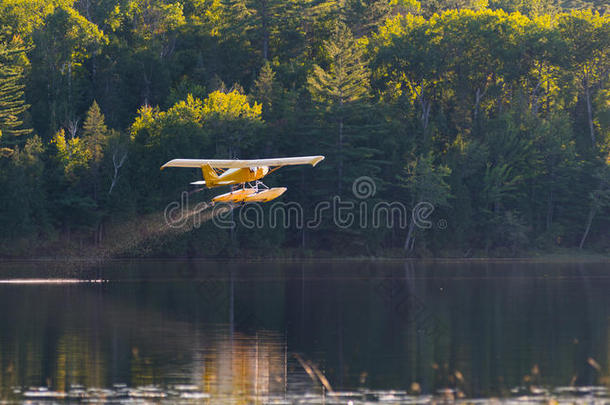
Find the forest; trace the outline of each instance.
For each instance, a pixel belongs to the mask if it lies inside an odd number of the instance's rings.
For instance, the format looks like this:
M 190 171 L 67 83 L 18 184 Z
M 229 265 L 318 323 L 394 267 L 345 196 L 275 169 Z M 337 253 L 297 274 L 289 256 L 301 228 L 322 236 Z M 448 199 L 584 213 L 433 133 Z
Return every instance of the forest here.
M 268 184 L 289 187 L 282 201 L 298 203 L 309 216 L 321 200 L 358 201 L 351 188 L 355 180 L 368 175 L 376 188 L 368 202 L 399 202 L 410 209 L 423 201 L 434 206 L 431 229 L 399 225 L 375 227 L 369 223 L 339 228 L 326 216 L 318 228 L 265 226 L 222 229 L 211 223 L 121 254 L 129 256 L 248 257 L 254 253 L 275 256 L 347 255 L 433 257 L 511 257 L 568 250 L 610 254 L 610 5 L 600 0 L 247 0 L 1 0 L 0 13 L 0 257 L 39 257 L 86 250 L 118 237 L 117 224 L 137 224 L 140 218 L 160 212 L 202 175 L 185 169 L 158 170 L 163 163 L 174 158 L 257 158 L 324 154 L 327 158 L 315 168 L 284 168 L 268 178 Z M 191 194 L 192 200 L 209 200 L 214 193 L 207 190 Z

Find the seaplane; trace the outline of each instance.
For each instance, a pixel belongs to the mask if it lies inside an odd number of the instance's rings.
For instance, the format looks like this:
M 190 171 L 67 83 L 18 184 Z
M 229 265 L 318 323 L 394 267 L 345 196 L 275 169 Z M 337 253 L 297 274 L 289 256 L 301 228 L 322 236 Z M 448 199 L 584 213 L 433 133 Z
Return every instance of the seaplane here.
M 195 168 L 200 169 L 204 180 L 190 182 L 191 185 L 200 186 L 204 185 L 208 188 L 223 186 L 230 186 L 232 191 L 214 197 L 211 203 L 236 203 L 267 202 L 279 197 L 286 191 L 287 187 L 279 187 L 269 188 L 260 180 L 265 176 L 284 166 L 301 165 L 307 165 L 316 166 L 325 156 L 304 156 L 302 157 L 294 157 L 248 160 L 191 159 L 173 159 L 161 166 L 161 170 L 170 167 Z

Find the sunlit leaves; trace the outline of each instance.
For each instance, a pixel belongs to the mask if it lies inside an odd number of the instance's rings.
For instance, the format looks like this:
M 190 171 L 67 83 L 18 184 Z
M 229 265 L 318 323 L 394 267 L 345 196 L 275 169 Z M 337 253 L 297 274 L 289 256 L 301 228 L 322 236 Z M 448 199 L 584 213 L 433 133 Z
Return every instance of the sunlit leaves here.
M 132 0 L 127 5 L 124 15 L 130 22 L 133 25 L 135 33 L 139 35 L 145 40 L 150 40 L 157 36 L 163 35 L 185 24 L 186 22 L 183 12 L 182 4 L 178 2 L 173 3 L 153 2 L 146 0 Z
M 57 151 L 57 157 L 64 169 L 66 176 L 72 180 L 76 180 L 81 171 L 87 169 L 92 156 L 91 151 L 87 149 L 85 143 L 81 138 L 77 137 L 66 136 L 65 130 L 62 127 L 55 135 L 51 141 L 51 144 L 54 145 Z
M 186 99 L 178 102 L 166 111 L 161 111 L 157 108 L 145 106 L 140 109 L 139 113 L 131 127 L 131 132 L 136 142 L 145 144 L 148 148 L 169 147 L 177 154 L 192 154 L 194 150 L 201 150 L 208 145 L 208 140 L 213 139 L 219 144 L 237 142 L 252 143 L 255 130 L 262 125 L 261 115 L 262 111 L 262 105 L 256 102 L 250 103 L 246 96 L 236 91 L 225 93 L 218 90 L 209 94 L 205 100 L 201 100 L 188 95 Z
M 240 119 L 244 119 L 259 120 L 262 112 L 262 106 L 256 102 L 250 104 L 246 95 L 241 94 L 236 91 L 232 91 L 228 93 L 216 91 L 208 95 L 203 104 L 203 114 L 208 119 L 219 119 L 223 120 Z
M 30 36 L 34 30 L 39 29 L 45 22 L 46 17 L 54 12 L 58 8 L 71 8 L 75 0 L 57 0 L 53 1 L 43 0 L 3 0 L 0 4 L 0 26 L 2 27 L 0 35 L 4 35 L 10 38 L 14 35 L 19 35 L 31 40 Z
M 63 70 L 68 68 L 62 63 L 70 63 L 74 66 L 80 64 L 84 59 L 97 52 L 108 40 L 95 24 L 91 23 L 74 9 L 67 7 L 59 7 L 46 17 L 40 30 L 34 35 L 37 52 L 46 54 L 49 61 L 56 61 L 58 67 Z
M 30 106 L 25 103 L 23 76 L 23 69 L 19 61 L 19 57 L 23 55 L 26 50 L 13 41 L 7 44 L 0 42 L 0 145 L 3 149 L 3 154 L 10 153 L 13 147 L 20 143 L 18 137 L 33 132 L 28 128 L 23 128 L 23 121 L 22 117 L 25 112 Z
M 320 183 L 308 188 L 300 171 L 281 171 L 278 178 L 303 202 L 340 192 L 349 193 L 351 180 L 363 175 L 379 177 L 379 198 L 399 198 L 425 195 L 444 204 L 448 221 L 465 236 L 459 243 L 486 244 L 481 234 L 502 233 L 505 225 L 530 238 L 543 231 L 573 242 L 596 190 L 605 190 L 593 174 L 599 172 L 610 151 L 609 63 L 610 17 L 590 11 L 560 11 L 550 1 L 494 0 L 463 0 L 143 0 L 75 1 L 5 0 L 0 3 L 0 39 L 12 57 L 0 48 L 0 148 L 0 153 L 14 156 L 1 162 L 14 162 L 28 144 L 26 138 L 15 136 L 33 126 L 48 147 L 44 178 L 54 206 L 65 206 L 65 216 L 52 214 L 58 223 L 66 221 L 73 207 L 83 202 L 103 211 L 105 202 L 94 197 L 96 188 L 107 193 L 114 169 L 124 163 L 119 191 L 134 210 L 156 209 L 167 196 L 199 174 L 185 171 L 158 172 L 158 166 L 168 159 L 179 157 L 245 158 L 306 153 L 326 154 L 325 164 L 315 169 Z M 393 194 L 398 171 L 406 188 Z M 107 127 L 125 130 L 128 139 L 121 139 Z M 607 208 L 600 206 L 597 218 L 607 221 Z
M 182 2 L 183 5 L 185 18 L 192 24 L 196 24 L 204 27 L 209 34 L 216 37 L 219 36 L 223 17 L 223 6 L 221 0 L 188 0 Z
M 86 146 L 91 156 L 92 161 L 96 166 L 100 164 L 103 157 L 103 152 L 107 142 L 108 129 L 105 123 L 105 118 L 100 109 L 99 105 L 94 101 L 87 113 L 83 125 L 83 135 Z
M 318 101 L 324 103 L 346 104 L 359 99 L 368 92 L 369 72 L 364 63 L 363 56 L 363 51 L 355 42 L 350 30 L 346 25 L 338 23 L 330 40 L 324 42 L 324 49 L 330 63 L 328 69 L 324 69 L 317 65 L 314 66 L 314 70 L 308 79 L 309 90 L 313 98 Z

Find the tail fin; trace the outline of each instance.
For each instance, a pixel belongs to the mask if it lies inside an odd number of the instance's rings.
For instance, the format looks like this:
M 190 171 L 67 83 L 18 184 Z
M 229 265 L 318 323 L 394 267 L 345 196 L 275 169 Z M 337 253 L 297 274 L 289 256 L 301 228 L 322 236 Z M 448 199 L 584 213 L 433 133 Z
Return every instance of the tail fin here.
M 213 187 L 217 181 L 218 181 L 219 177 L 214 170 L 208 163 L 201 165 L 201 168 L 204 180 L 207 187 Z

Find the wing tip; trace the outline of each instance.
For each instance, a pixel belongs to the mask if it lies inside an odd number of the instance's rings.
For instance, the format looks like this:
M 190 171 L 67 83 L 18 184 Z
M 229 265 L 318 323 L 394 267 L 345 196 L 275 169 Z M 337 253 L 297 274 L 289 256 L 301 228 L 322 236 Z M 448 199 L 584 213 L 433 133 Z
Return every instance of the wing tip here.
M 312 167 L 314 167 L 320 162 L 325 159 L 325 156 L 321 155 L 317 156 L 316 155 L 312 161 Z
M 160 167 L 160 169 L 161 171 L 168 167 L 170 167 L 171 163 L 176 159 L 173 159 L 168 161 Z

